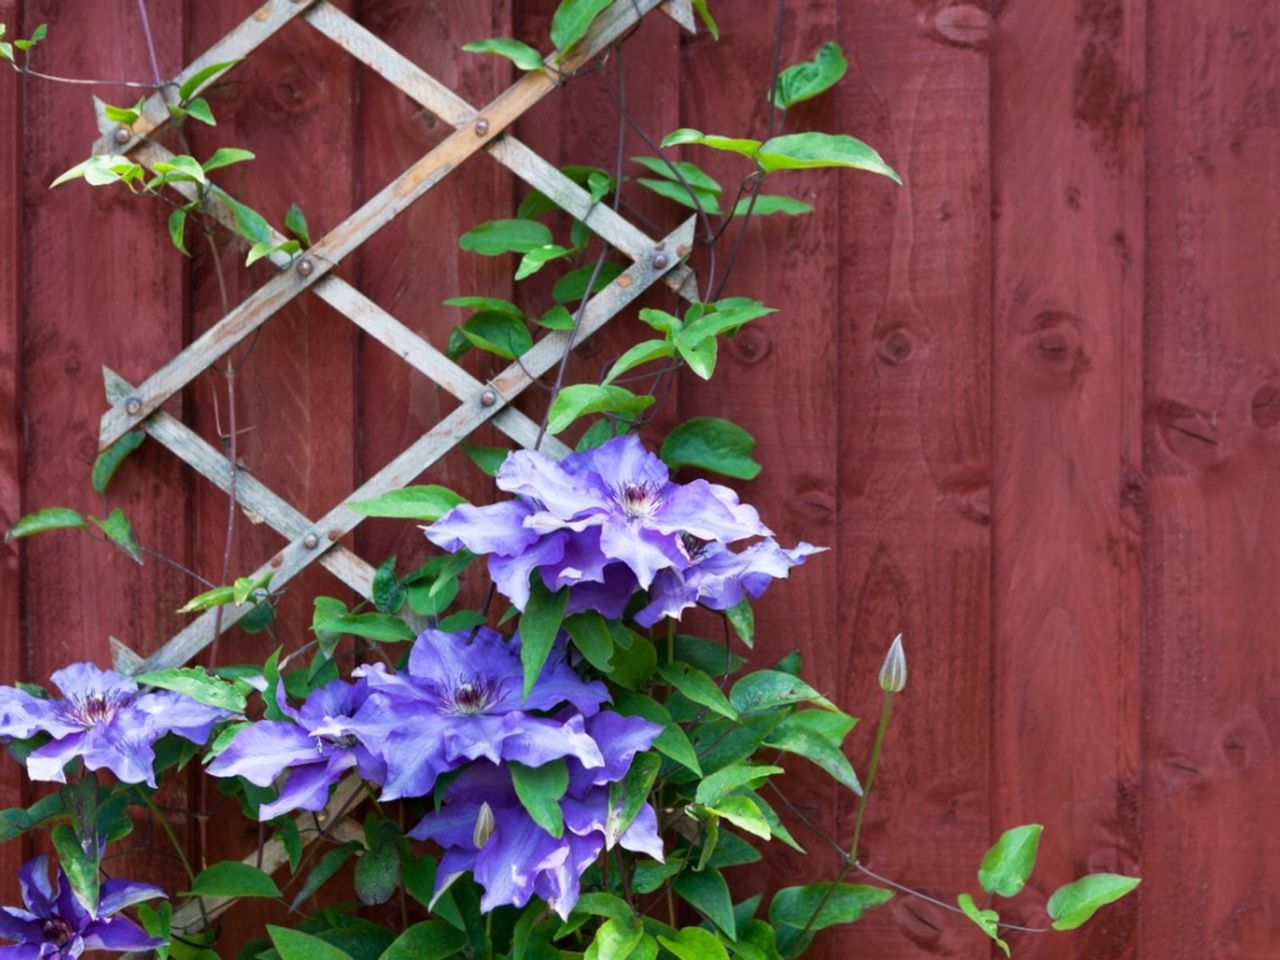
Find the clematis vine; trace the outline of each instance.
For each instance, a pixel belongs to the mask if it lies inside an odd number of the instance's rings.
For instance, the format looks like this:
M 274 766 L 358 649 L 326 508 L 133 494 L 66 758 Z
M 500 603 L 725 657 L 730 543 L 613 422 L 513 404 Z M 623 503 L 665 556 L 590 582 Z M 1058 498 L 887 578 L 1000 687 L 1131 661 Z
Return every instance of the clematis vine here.
M 534 822 L 519 801 L 507 768 L 483 762 L 470 766 L 444 790 L 441 809 L 428 814 L 408 835 L 416 839 L 432 840 L 445 849 L 437 871 L 436 898 L 463 873 L 471 872 L 484 889 L 480 907 L 484 913 L 503 905 L 523 906 L 537 894 L 563 919 L 567 919 L 579 897 L 581 876 L 603 851 L 617 845 L 662 861 L 663 851 L 655 810 L 646 802 L 630 824 L 619 830 L 621 810 L 609 807 L 609 784 L 625 776 L 636 753 L 649 747 L 663 728 L 640 718 L 628 717 L 605 711 L 587 720 L 587 730 L 609 761 L 591 769 L 569 758 L 569 787 L 560 802 L 564 827 L 558 838 Z
M 258 787 L 268 787 L 287 771 L 287 776 L 276 799 L 260 806 L 259 819 L 267 820 L 298 809 L 314 811 L 324 808 L 330 788 L 347 771 L 354 768 L 364 780 L 376 784 L 383 782 L 386 766 L 377 745 L 395 720 L 384 716 L 384 729 L 376 732 L 369 723 L 362 728 L 366 739 L 347 729 L 350 719 L 369 701 L 369 685 L 361 679 L 353 684 L 336 679 L 313 691 L 298 710 L 288 706 L 281 683 L 276 700 L 287 720 L 263 720 L 242 728 L 207 768 L 211 775 L 221 777 L 241 776 Z
M 610 698 L 604 683 L 583 680 L 568 663 L 563 645 L 553 650 L 527 699 L 522 697 L 523 672 L 518 634 L 508 642 L 496 631 L 482 626 L 474 634 L 427 630 L 414 642 L 405 672 L 389 673 L 381 663 L 356 668 L 371 692 L 368 701 L 348 722 L 332 724 L 333 731 L 379 744 L 387 767 L 381 796 L 384 800 L 426 795 L 440 775 L 480 758 L 495 764 L 513 760 L 534 767 L 558 758 L 572 757 L 585 767 L 603 767 L 605 760 L 584 724 Z
M 25 908 L 0 907 L 0 939 L 12 941 L 12 945 L 0 947 L 0 958 L 7 960 L 72 960 L 86 951 L 105 950 L 121 952 L 147 950 L 164 945 L 164 940 L 151 937 L 133 921 L 117 913 L 125 907 L 143 901 L 165 896 L 164 891 L 157 886 L 110 878 L 102 883 L 96 911 L 91 914 L 75 897 L 64 873 L 59 869 L 55 885 L 50 885 L 47 855 L 42 854 L 19 868 L 18 879 Z
M 742 504 L 731 489 L 699 479 L 683 485 L 672 481 L 666 465 L 629 434 L 556 462 L 535 451 L 512 452 L 497 473 L 497 485 L 517 498 L 488 506 L 460 505 L 426 529 L 428 540 L 449 551 L 465 548 L 488 557 L 489 573 L 497 588 L 523 611 L 530 595 L 530 575 L 536 572 L 550 591 L 570 587 L 569 612 L 593 609 L 610 618 L 620 617 L 637 590 L 651 591 L 641 624 L 648 625 L 698 603 L 717 610 L 728 609 L 747 595 L 759 596 L 773 579 L 781 577 L 819 548 L 803 543 L 788 551 L 778 546 L 752 506 Z M 737 553 L 725 545 L 756 537 L 766 538 Z
M 133 680 L 89 663 L 72 664 L 53 673 L 51 679 L 64 696 L 44 699 L 14 687 L 0 687 L 0 738 L 25 739 L 42 732 L 53 738 L 26 756 L 27 773 L 35 780 L 65 782 L 64 766 L 80 757 L 88 770 L 109 769 L 120 781 L 156 787 L 154 771 L 154 743 L 169 732 L 195 743 L 204 744 L 215 724 L 233 715 L 230 711 L 201 703 L 183 694 L 162 690 L 143 692 Z

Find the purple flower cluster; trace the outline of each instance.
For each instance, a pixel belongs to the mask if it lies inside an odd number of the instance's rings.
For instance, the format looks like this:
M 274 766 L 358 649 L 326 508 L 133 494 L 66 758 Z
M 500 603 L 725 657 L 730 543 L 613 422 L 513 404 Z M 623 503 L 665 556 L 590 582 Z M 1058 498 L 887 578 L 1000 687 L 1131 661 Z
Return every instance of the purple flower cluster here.
M 280 703 L 289 720 L 257 722 L 241 729 L 208 769 L 214 776 L 241 776 L 263 788 L 286 774 L 278 799 L 260 807 L 263 820 L 296 809 L 318 810 L 326 803 L 329 787 L 349 768 L 380 788 L 382 800 L 426 796 L 443 774 L 461 771 L 444 792 L 442 806 L 410 835 L 435 840 L 447 849 L 441 875 L 472 870 L 486 889 L 486 909 L 504 903 L 524 904 L 535 891 L 567 915 L 577 897 L 578 877 L 607 841 L 662 858 L 653 809 L 646 807 L 620 836 L 609 837 L 608 784 L 625 776 L 636 752 L 647 749 L 663 728 L 644 720 L 601 710 L 610 697 L 603 683 L 585 680 L 568 664 L 562 643 L 553 650 L 527 699 L 522 696 L 523 673 L 518 635 L 507 642 L 495 631 L 481 626 L 474 634 L 427 630 L 414 642 L 404 672 L 391 673 L 381 664 L 356 668 L 354 684 L 336 680 L 312 693 L 298 711 Z M 563 758 L 571 780 L 561 806 L 567 830 L 557 839 L 533 822 L 516 796 L 507 764 L 513 761 L 534 768 Z M 498 823 L 480 850 L 475 843 L 477 817 L 483 806 Z
M 649 591 L 649 603 L 635 615 L 638 623 L 647 626 L 697 603 L 716 610 L 728 609 L 748 595 L 758 597 L 770 583 L 819 549 L 805 543 L 786 551 L 771 539 L 763 539 L 740 553 L 729 550 L 726 544 L 771 535 L 752 507 L 742 504 L 731 489 L 699 479 L 683 485 L 673 482 L 663 461 L 647 451 L 634 435 L 612 438 L 597 448 L 568 455 L 558 463 L 533 450 L 511 453 L 497 473 L 497 486 L 516 498 L 487 506 L 460 505 L 425 530 L 430 541 L 449 551 L 465 548 L 488 557 L 490 575 L 497 588 L 523 611 L 530 594 L 530 576 L 536 572 L 550 591 L 570 587 L 569 613 L 592 609 L 609 618 L 620 617 L 637 590 Z
M 64 873 L 59 869 L 56 885 L 49 885 L 48 856 L 43 854 L 21 866 L 17 874 L 26 909 L 0 907 L 0 939 L 12 941 L 13 945 L 0 947 L 0 958 L 7 960 L 72 960 L 87 950 L 134 951 L 148 950 L 163 945 L 163 940 L 150 937 L 132 920 L 116 914 L 125 907 L 145 900 L 166 896 L 162 889 L 151 885 L 116 879 L 103 881 L 96 911 L 90 913 L 75 897 Z
M 0 737 L 24 739 L 43 732 L 53 739 L 26 756 L 27 773 L 35 780 L 65 782 L 64 765 L 80 757 L 88 770 L 109 769 L 124 783 L 144 782 L 154 788 L 154 742 L 170 732 L 195 743 L 204 743 L 215 724 L 233 715 L 227 710 L 207 705 L 182 694 L 165 690 L 143 692 L 134 681 L 89 663 L 79 663 L 57 670 L 50 678 L 63 694 L 62 698 L 41 699 L 15 687 L 0 687 Z

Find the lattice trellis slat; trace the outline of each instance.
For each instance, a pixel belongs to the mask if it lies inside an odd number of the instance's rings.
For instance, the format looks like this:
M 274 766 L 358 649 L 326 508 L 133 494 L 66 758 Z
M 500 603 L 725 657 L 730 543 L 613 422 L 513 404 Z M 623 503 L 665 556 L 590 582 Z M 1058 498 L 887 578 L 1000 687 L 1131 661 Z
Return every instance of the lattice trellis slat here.
M 551 331 L 515 363 L 484 384 L 331 271 L 346 257 L 472 155 L 483 149 L 634 262 L 588 302 L 575 344 L 592 335 L 660 278 L 687 297 L 693 296 L 692 274 L 682 262 L 692 243 L 693 219 L 657 242 L 606 206 L 592 201 L 589 194 L 505 130 L 560 83 L 557 74 L 544 70 L 528 72 L 480 111 L 328 2 L 271 0 L 178 75 L 178 83 L 211 64 L 246 57 L 297 16 L 454 128 L 451 134 L 298 258 L 277 253 L 271 258 L 283 269 L 136 388 L 110 370 L 104 370 L 109 408 L 101 420 L 100 443 L 104 447 L 138 425 L 221 489 L 230 490 L 231 469 L 228 459 L 159 407 L 306 289 L 311 291 L 461 402 L 459 406 L 325 515 L 312 521 L 255 478 L 239 474 L 236 498 L 290 542 L 254 573 L 273 573 L 273 585 L 282 585 L 316 560 L 360 594 L 369 596 L 374 567 L 336 542 L 364 519 L 344 504 L 405 486 L 478 428 L 489 422 L 525 447 L 535 443 L 539 426 L 510 405 L 533 381 L 554 367 L 569 344 L 569 332 Z M 565 57 L 560 69 L 567 74 L 589 61 L 652 10 L 660 6 L 685 27 L 693 26 L 688 0 L 663 5 L 660 0 L 620 0 L 597 20 L 589 34 Z M 146 101 L 139 120 L 123 134 L 99 112 L 102 134 L 95 152 L 123 152 L 150 169 L 173 155 L 149 138 L 171 118 L 161 91 Z M 216 614 L 208 610 L 133 669 L 156 669 L 184 664 L 212 641 Z M 214 199 L 209 213 L 229 226 L 235 225 L 229 208 Z M 230 628 L 249 608 L 225 607 L 222 628 Z M 555 456 L 568 450 L 551 437 L 543 445 Z M 190 199 L 196 196 L 192 184 L 172 185 Z

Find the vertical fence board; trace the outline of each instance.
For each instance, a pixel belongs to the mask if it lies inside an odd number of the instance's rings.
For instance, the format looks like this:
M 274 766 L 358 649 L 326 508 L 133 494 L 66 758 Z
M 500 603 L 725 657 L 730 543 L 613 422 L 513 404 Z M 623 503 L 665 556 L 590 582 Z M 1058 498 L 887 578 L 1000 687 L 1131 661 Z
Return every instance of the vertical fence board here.
M 1142 956 L 1265 958 L 1280 954 L 1276 896 L 1280 843 L 1273 827 L 1280 788 L 1280 656 L 1280 597 L 1275 578 L 1280 540 L 1280 354 L 1274 323 L 1280 303 L 1277 265 L 1280 261 L 1280 119 L 1274 106 L 1280 91 L 1275 7 L 1228 0 L 1211 4 L 1179 2 L 1151 4 L 1150 171 L 1146 439 L 1150 500 L 1144 558 L 1147 604 L 1144 614 L 1144 789 L 1141 920 Z
M 852 66 L 841 90 L 839 128 L 876 145 L 906 180 L 903 187 L 866 177 L 845 179 L 840 208 L 839 299 L 826 307 L 838 317 L 839 368 L 839 621 L 831 649 L 841 701 L 857 705 L 865 717 L 856 741 L 860 757 L 867 756 L 879 711 L 878 669 L 893 634 L 903 631 L 910 681 L 898 703 L 862 834 L 862 859 L 870 868 L 949 901 L 969 886 L 988 836 L 988 668 L 990 563 L 988 69 L 985 18 L 955 36 L 946 10 L 890 8 L 871 1 L 841 6 L 839 37 Z M 850 931 L 830 956 L 903 957 L 985 954 L 981 935 L 961 918 L 901 896 Z M 855 804 L 845 802 L 839 820 L 844 839 L 852 832 Z
M 22 513 L 21 481 L 23 456 L 20 366 L 22 326 L 22 275 L 25 259 L 21 192 L 16 187 L 22 180 L 22 91 L 20 77 L 7 69 L 0 78 L 0 127 L 4 141 L 0 151 L 0 183 L 9 187 L 0 191 L 0 524 L 7 529 Z M 21 594 L 23 573 L 21 546 L 16 542 L 0 545 L 0 682 L 28 678 L 24 655 Z M 22 842 L 0 845 L 0 903 L 17 903 L 16 871 L 22 861 Z M 22 803 L 24 778 L 18 765 L 7 763 L 0 766 L 0 806 L 11 807 Z M 21 24 L 20 0 L 0 0 L 0 24 Z
M 34 252 L 23 278 L 24 323 L 20 374 L 26 411 L 22 506 L 27 510 L 62 504 L 104 517 L 106 505 L 92 491 L 89 472 L 97 450 L 96 423 L 105 405 L 100 368 L 104 363 L 135 378 L 181 347 L 184 307 L 182 260 L 169 244 L 165 226 L 168 209 L 116 187 L 91 188 L 79 180 L 50 191 L 47 186 L 60 173 L 84 159 L 97 132 L 90 93 L 120 105 L 131 103 L 138 91 L 28 80 L 24 89 L 22 194 L 27 200 L 26 248 Z M 141 568 L 118 550 L 73 530 L 35 537 L 24 546 L 24 578 L 31 679 L 44 684 L 57 668 L 82 659 L 109 665 L 108 638 L 111 634 L 140 649 L 160 642 L 179 626 L 173 612 L 189 592 L 185 579 L 150 556 Z M 135 4 L 98 6 L 89 22 L 80 10 L 56 2 L 25 3 L 24 29 L 48 22 L 49 35 L 36 51 L 40 69 L 66 76 L 151 81 L 153 77 Z M 142 545 L 182 559 L 188 539 L 184 470 L 167 452 L 147 443 L 122 466 L 110 488 L 110 507 L 119 506 L 131 518 Z M 176 71 L 182 64 L 183 9 L 177 0 L 149 3 L 161 71 Z M 172 890 L 187 881 L 169 858 L 138 856 L 116 865 L 122 871 L 145 872 Z M 187 804 L 182 789 L 176 786 L 164 801 L 180 808 Z

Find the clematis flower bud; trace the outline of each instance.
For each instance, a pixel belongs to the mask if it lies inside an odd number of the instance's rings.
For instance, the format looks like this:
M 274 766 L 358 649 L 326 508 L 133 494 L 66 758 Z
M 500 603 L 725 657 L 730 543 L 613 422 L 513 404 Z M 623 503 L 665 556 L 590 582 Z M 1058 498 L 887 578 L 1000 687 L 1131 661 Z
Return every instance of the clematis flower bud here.
M 893 694 L 899 693 L 904 689 L 907 677 L 907 668 L 902 641 L 902 634 L 897 634 L 884 660 L 879 676 L 879 684 L 885 692 Z
M 482 849 L 495 831 L 495 821 L 492 809 L 488 802 L 483 802 L 479 809 L 473 833 L 473 843 L 477 849 Z

